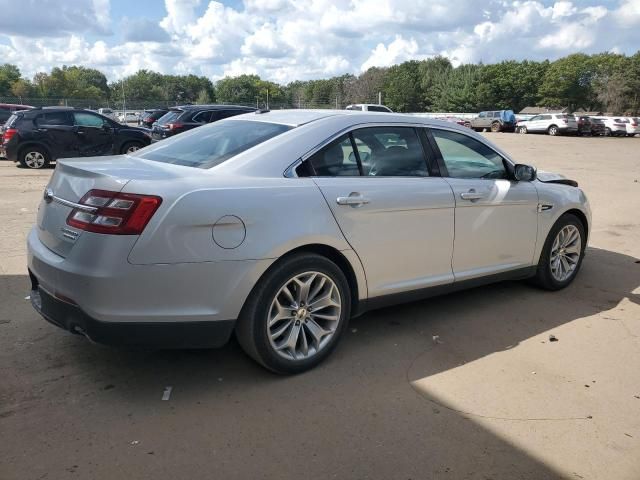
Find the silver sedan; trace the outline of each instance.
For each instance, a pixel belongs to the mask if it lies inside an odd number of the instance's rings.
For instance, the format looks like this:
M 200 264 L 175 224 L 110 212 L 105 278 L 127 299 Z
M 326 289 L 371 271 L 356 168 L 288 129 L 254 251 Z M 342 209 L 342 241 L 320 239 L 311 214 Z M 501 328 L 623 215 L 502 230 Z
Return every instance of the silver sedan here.
M 373 308 L 506 279 L 530 279 L 544 289 L 557 290 L 569 285 L 579 271 L 592 221 L 587 199 L 574 181 L 521 164 L 481 136 L 455 124 L 404 115 L 363 112 L 295 110 L 253 113 L 226 119 L 155 144 L 130 155 L 60 160 L 44 193 L 36 224 L 27 239 L 33 306 L 51 323 L 105 344 L 150 345 L 165 348 L 222 346 L 234 332 L 247 354 L 268 368 L 279 373 L 297 373 L 315 366 L 331 353 L 352 317 Z

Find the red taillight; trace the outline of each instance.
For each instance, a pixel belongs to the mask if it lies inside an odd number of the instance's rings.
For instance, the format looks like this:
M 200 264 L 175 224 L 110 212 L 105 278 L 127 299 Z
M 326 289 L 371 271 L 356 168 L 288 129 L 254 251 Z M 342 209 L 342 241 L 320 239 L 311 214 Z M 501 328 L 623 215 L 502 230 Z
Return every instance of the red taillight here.
M 169 130 L 175 130 L 179 129 L 183 127 L 183 124 L 181 123 L 171 123 L 167 125 Z
M 86 206 L 95 208 L 94 212 L 76 208 L 71 211 L 67 219 L 67 224 L 81 230 L 97 233 L 123 235 L 140 235 L 163 200 L 159 197 L 155 196 L 122 193 L 100 190 L 92 190 L 83 196 L 79 203 Z
M 3 132 L 2 142 L 6 144 L 10 141 L 10 139 L 18 133 L 18 129 L 9 128 Z

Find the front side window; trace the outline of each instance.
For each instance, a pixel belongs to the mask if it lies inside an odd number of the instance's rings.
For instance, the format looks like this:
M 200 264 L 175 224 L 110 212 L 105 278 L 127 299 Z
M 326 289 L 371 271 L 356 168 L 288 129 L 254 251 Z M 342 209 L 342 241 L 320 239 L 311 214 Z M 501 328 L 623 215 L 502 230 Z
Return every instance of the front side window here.
M 444 130 L 432 129 L 431 131 L 439 149 L 449 177 L 456 178 L 501 179 L 507 178 L 507 174 L 502 157 L 486 145 L 464 134 Z
M 74 121 L 74 125 L 78 126 L 91 127 L 96 127 L 100 128 L 106 123 L 101 117 L 84 112 L 73 112 Z
M 228 121 L 230 122 L 213 123 L 170 138 L 151 145 L 134 153 L 133 155 L 145 159 L 160 162 L 206 169 L 214 167 L 235 156 L 251 148 L 293 128 L 286 125 L 254 121 Z

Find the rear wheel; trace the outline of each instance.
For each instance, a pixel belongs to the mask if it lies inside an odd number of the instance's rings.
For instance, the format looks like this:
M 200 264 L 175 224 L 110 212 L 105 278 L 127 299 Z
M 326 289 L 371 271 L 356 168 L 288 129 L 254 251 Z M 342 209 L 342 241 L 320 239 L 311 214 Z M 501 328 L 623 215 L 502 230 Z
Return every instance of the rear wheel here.
M 121 152 L 123 154 L 128 154 L 133 153 L 144 146 L 142 143 L 138 142 L 128 142 L 123 145 Z
M 573 214 L 565 214 L 555 223 L 549 233 L 542 250 L 534 281 L 539 286 L 548 290 L 558 290 L 564 288 L 570 284 L 578 273 L 584 256 L 586 245 L 586 235 L 585 228 L 581 221 Z
M 548 129 L 548 134 L 552 136 L 556 136 L 559 135 L 560 132 L 557 126 L 555 125 L 551 125 Z
M 500 123 L 498 122 L 493 122 L 491 125 L 491 131 L 495 133 L 496 132 L 500 132 Z
M 310 253 L 302 253 L 286 258 L 263 277 L 253 290 L 242 311 L 236 327 L 236 335 L 245 352 L 268 369 L 281 374 L 295 374 L 313 368 L 325 359 L 335 347 L 347 325 L 350 314 L 351 301 L 349 285 L 343 272 L 331 261 L 325 257 Z
M 36 169 L 40 169 L 48 166 L 50 162 L 50 158 L 48 152 L 42 148 L 34 146 L 25 148 L 20 152 L 19 159 L 19 163 L 25 168 Z

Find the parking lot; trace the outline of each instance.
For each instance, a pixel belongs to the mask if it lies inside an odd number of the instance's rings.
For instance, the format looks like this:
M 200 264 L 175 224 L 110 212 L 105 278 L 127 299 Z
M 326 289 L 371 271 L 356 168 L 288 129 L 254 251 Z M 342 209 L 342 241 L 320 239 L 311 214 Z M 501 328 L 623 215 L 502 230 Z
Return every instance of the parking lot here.
M 0 370 L 0 437 L 2 441 L 0 479 L 119 478 L 259 478 L 420 479 L 639 479 L 640 471 L 640 138 L 587 138 L 487 133 L 488 137 L 520 161 L 573 178 L 587 191 L 593 212 L 593 227 L 582 271 L 569 288 L 551 294 L 519 282 L 503 283 L 373 312 L 353 320 L 339 348 L 323 365 L 301 376 L 277 377 L 249 360 L 234 341 L 221 350 L 145 352 L 104 348 L 49 325 L 30 307 L 24 243 L 52 169 L 26 170 L 0 159 Z M 162 400 L 166 387 L 171 387 L 169 400 Z

